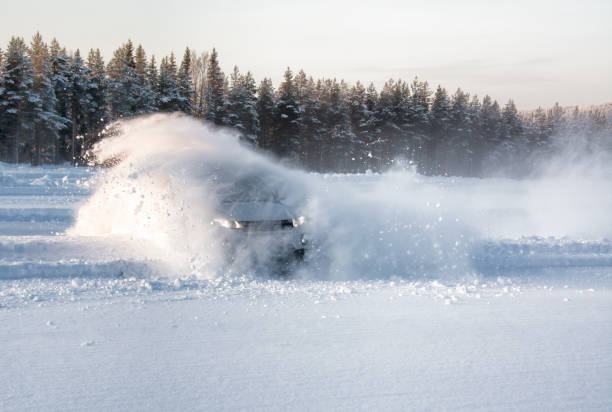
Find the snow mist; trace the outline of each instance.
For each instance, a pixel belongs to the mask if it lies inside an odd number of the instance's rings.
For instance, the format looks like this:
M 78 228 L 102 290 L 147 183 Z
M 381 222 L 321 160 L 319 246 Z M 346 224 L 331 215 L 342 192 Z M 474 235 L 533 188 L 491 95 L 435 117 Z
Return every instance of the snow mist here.
M 347 175 L 324 175 L 291 169 L 243 144 L 228 130 L 216 129 L 195 119 L 180 115 L 157 114 L 117 123 L 119 134 L 100 143 L 93 151 L 97 160 L 122 159 L 117 165 L 100 173 L 96 192 L 81 208 L 71 235 L 116 236 L 133 243 L 133 250 L 120 250 L 117 254 L 158 262 L 159 272 L 169 276 L 194 276 L 207 278 L 230 275 L 269 275 L 266 266 L 255 267 L 247 256 L 229 261 L 217 227 L 211 224 L 219 207 L 220 185 L 228 183 L 218 176 L 229 175 L 235 178 L 264 174 L 269 186 L 278 191 L 285 203 L 307 219 L 303 227 L 308 244 L 305 261 L 295 275 L 308 278 L 331 279 L 388 278 L 462 278 L 475 275 L 472 265 L 474 246 L 485 240 L 515 239 L 524 236 L 568 236 L 580 239 L 598 239 L 612 235 L 612 190 L 609 179 L 547 177 L 531 180 L 443 178 L 422 177 L 411 170 L 396 170 L 383 174 Z M 243 252 L 248 255 L 266 250 L 260 246 Z

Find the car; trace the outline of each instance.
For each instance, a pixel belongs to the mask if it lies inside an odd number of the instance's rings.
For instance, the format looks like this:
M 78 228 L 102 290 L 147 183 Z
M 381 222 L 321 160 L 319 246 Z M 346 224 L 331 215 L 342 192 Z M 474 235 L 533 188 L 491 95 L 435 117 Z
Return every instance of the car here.
M 302 228 L 305 222 L 305 218 L 297 213 L 283 201 L 277 190 L 270 187 L 262 177 L 256 176 L 247 176 L 239 179 L 232 184 L 222 186 L 219 195 L 220 199 L 215 211 L 215 216 L 211 222 L 217 229 L 223 245 L 228 253 L 232 262 L 237 261 L 267 265 L 274 264 L 284 272 L 295 263 L 303 260 L 306 252 L 306 242 Z

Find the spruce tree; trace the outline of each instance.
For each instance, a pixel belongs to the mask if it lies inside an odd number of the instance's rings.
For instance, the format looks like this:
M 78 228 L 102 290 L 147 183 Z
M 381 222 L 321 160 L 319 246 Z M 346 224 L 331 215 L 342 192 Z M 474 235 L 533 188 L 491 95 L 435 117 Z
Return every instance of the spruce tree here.
M 206 102 L 206 106 L 205 118 L 217 125 L 223 125 L 226 116 L 225 111 L 225 77 L 219 65 L 216 49 L 213 48 L 208 64 L 207 73 Z
M 134 56 L 133 42 L 129 41 L 115 51 L 112 58 L 107 67 L 107 73 L 109 81 L 108 95 L 111 117 L 117 119 L 125 117 L 130 117 L 139 114 L 142 108 L 139 104 L 139 100 L 141 95 L 141 90 L 136 73 L 136 64 Z
M 377 116 L 379 101 L 379 96 L 374 84 L 371 82 L 366 90 L 364 103 L 365 107 L 363 122 L 361 126 L 361 132 L 363 136 L 365 155 L 367 158 L 367 163 L 368 167 L 377 170 L 381 169 L 383 162 L 382 154 L 383 155 L 380 125 L 382 120 Z
M 451 98 L 449 133 L 449 137 L 444 148 L 445 154 L 445 164 L 449 170 L 461 170 L 464 174 L 470 168 L 469 163 L 471 159 L 470 137 L 472 136 L 469 94 L 458 88 Z
M 158 102 L 157 104 L 158 110 L 165 112 L 179 111 L 179 100 L 177 84 L 177 75 L 176 62 L 173 53 L 168 57 L 164 57 L 161 62 L 157 87 Z
M 191 115 L 193 109 L 192 102 L 193 95 L 195 94 L 191 77 L 191 52 L 189 48 L 186 48 L 177 76 L 177 84 L 178 110 Z
M 297 91 L 294 83 L 293 74 L 290 68 L 287 68 L 284 75 L 284 81 L 281 83 L 277 92 L 277 100 L 275 106 L 276 128 L 274 134 L 273 145 L 272 149 L 282 156 L 291 157 L 296 157 L 300 150 L 299 143 L 300 115 L 297 97 Z
M 468 138 L 469 141 L 466 161 L 467 163 L 467 167 L 466 172 L 468 176 L 476 176 L 480 175 L 482 155 L 482 150 L 484 149 L 480 117 L 481 109 L 481 104 L 477 95 L 473 95 L 468 106 L 468 116 L 471 132 Z
M 315 161 L 321 162 L 321 146 L 323 138 L 323 133 L 321 129 L 322 123 L 319 118 L 319 111 L 320 101 L 316 91 L 315 83 L 312 77 L 307 77 L 305 72 L 301 70 L 296 77 L 295 81 L 300 114 L 301 118 L 299 123 L 300 158 L 314 166 Z
M 86 92 L 90 97 L 88 106 L 85 115 L 86 132 L 83 143 L 83 148 L 86 152 L 99 140 L 100 134 L 108 120 L 107 94 L 108 82 L 106 78 L 105 67 L 104 62 L 99 49 L 95 50 L 91 49 L 88 55 L 87 65 L 88 69 L 87 86 Z
M 429 174 L 438 174 L 446 172 L 444 162 L 443 149 L 446 143 L 451 122 L 450 103 L 447 92 L 444 88 L 438 86 L 433 99 L 431 107 L 431 132 L 426 143 L 426 149 L 428 160 L 429 160 L 427 170 Z
M 429 108 L 431 95 L 432 93 L 427 82 L 420 82 L 416 76 L 410 86 L 411 91 L 410 98 L 409 122 L 413 125 L 413 129 L 416 134 L 423 134 L 429 131 L 430 127 L 430 119 Z
M 55 144 L 59 137 L 59 133 L 67 124 L 66 119 L 58 115 L 56 110 L 57 100 L 51 78 L 52 78 L 51 66 L 49 58 L 49 51 L 40 34 L 36 33 L 32 40 L 29 51 L 29 54 L 32 61 L 35 74 L 32 90 L 37 96 L 40 103 L 40 109 L 34 132 L 34 150 L 32 163 L 36 165 L 43 163 L 43 155 L 48 154 L 52 160 L 55 149 Z
M 149 64 L 147 66 L 146 73 L 147 81 L 150 86 L 152 90 L 153 110 L 154 111 L 158 110 L 158 101 L 159 97 L 157 91 L 159 88 L 159 76 L 157 64 L 155 56 L 153 55 L 150 60 Z
M 253 143 L 256 142 L 259 124 L 256 106 L 256 88 L 254 80 L 250 72 L 245 75 L 241 75 L 236 65 L 231 76 L 231 83 L 226 104 L 226 111 L 227 115 L 224 123 L 237 129 L 242 137 Z
M 68 91 L 70 106 L 69 114 L 71 123 L 71 128 L 70 151 L 72 164 L 75 165 L 80 162 L 82 153 L 82 140 L 83 136 L 86 132 L 86 123 L 87 111 L 91 104 L 90 100 L 92 96 L 87 93 L 88 85 L 89 69 L 85 66 L 78 49 L 72 58 L 69 73 L 68 82 L 69 86 Z
M 257 99 L 255 107 L 259 122 L 259 131 L 257 141 L 258 146 L 263 149 L 270 149 L 273 131 L 276 127 L 275 122 L 275 106 L 274 97 L 275 93 L 271 79 L 265 77 L 261 82 L 257 92 Z
M 482 153 L 487 155 L 483 157 L 483 161 L 487 160 L 491 163 L 495 163 L 495 160 L 489 156 L 501 143 L 501 126 L 502 126 L 500 109 L 497 101 L 492 101 L 490 96 L 487 95 L 483 98 L 480 115 L 480 124 L 483 141 Z
M 138 89 L 139 90 L 135 97 L 135 106 L 134 110 L 135 114 L 145 114 L 155 111 L 156 107 L 156 99 L 157 97 L 149 80 L 149 77 L 147 71 L 147 60 L 145 51 L 141 44 L 136 49 L 134 57 L 134 72 Z
M 512 99 L 510 99 L 505 106 L 501 114 L 502 118 L 501 134 L 502 138 L 505 142 L 511 142 L 514 140 L 519 138 L 522 132 L 522 123 L 515 105 Z
M 56 112 L 64 121 L 66 126 L 60 130 L 55 146 L 55 151 L 53 155 L 53 162 L 57 163 L 69 160 L 68 143 L 71 133 L 69 116 L 70 104 L 70 99 L 68 94 L 69 86 L 69 72 L 70 60 L 65 50 L 60 45 L 55 38 L 51 42 L 49 50 L 51 69 L 51 79 L 56 97 Z
M 552 131 L 546 115 L 546 111 L 542 108 L 538 107 L 532 116 L 532 129 L 533 133 L 530 139 L 531 145 L 535 148 L 541 148 L 547 144 L 549 136 L 552 134 Z
M 564 109 L 560 106 L 557 101 L 554 106 L 547 111 L 547 120 L 549 124 L 550 134 L 553 135 L 560 133 L 561 131 L 565 129 L 565 121 L 566 121 Z
M 41 99 L 32 91 L 35 72 L 27 52 L 27 46 L 22 38 L 12 37 L 8 45 L 3 66 L 2 74 L 0 78 L 0 147 L 4 160 L 16 163 L 29 159 L 33 134 L 42 110 Z

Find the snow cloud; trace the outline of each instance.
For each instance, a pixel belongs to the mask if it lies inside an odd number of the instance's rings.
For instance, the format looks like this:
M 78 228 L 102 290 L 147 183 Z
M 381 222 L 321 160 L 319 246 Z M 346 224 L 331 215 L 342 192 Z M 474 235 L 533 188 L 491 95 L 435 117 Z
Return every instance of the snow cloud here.
M 530 236 L 583 239 L 599 239 L 612 236 L 612 193 L 608 179 L 590 176 L 546 176 L 527 180 L 424 177 L 409 169 L 395 170 L 384 174 L 346 175 L 323 175 L 292 169 L 253 150 L 227 130 L 214 128 L 197 120 L 179 115 L 156 114 L 116 124 L 118 135 L 104 140 L 93 150 L 97 160 L 123 159 L 100 175 L 96 193 L 81 207 L 72 235 L 129 237 L 141 250 L 148 250 L 146 258 L 163 261 L 166 273 L 179 276 L 216 277 L 225 275 L 262 274 L 250 260 L 228 256 L 228 246 L 221 241 L 217 227 L 211 224 L 221 204 L 220 194 L 232 180 L 254 175 L 265 176 L 266 184 L 278 191 L 285 204 L 307 219 L 303 227 L 308 244 L 305 261 L 296 276 L 327 279 L 386 278 L 462 278 L 475 276 L 472 263 L 473 251 L 484 241 L 494 242 Z M 272 245 L 259 245 L 240 253 L 259 255 Z

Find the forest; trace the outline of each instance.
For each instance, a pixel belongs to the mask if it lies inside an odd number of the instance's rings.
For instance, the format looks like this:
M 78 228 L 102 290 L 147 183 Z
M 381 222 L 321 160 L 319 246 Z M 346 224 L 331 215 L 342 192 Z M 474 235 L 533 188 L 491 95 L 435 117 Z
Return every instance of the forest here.
M 512 99 L 501 105 L 489 95 L 480 98 L 459 88 L 451 93 L 441 86 L 434 87 L 416 77 L 409 81 L 389 79 L 379 92 L 372 82 L 367 86 L 359 81 L 354 84 L 331 78 L 314 79 L 301 70 L 295 73 L 288 67 L 281 83 L 275 87 L 267 76 L 257 84 L 251 72 L 242 73 L 236 66 L 229 75 L 222 72 L 217 51 L 199 53 L 186 47 L 180 62 L 174 52 L 158 61 L 129 40 L 114 51 L 111 61 L 105 62 L 99 49 L 90 49 L 85 58 L 78 50 L 69 52 L 54 38 L 48 45 L 37 32 L 28 44 L 23 38 L 13 36 L 4 50 L 0 49 L 0 161 L 35 165 L 69 163 L 76 165 L 87 164 L 89 149 L 109 132 L 108 126 L 117 120 L 158 112 L 182 112 L 222 127 L 232 128 L 248 144 L 279 157 L 289 163 L 312 171 L 350 173 L 387 170 L 399 164 L 409 165 L 425 175 L 483 176 L 501 165 L 507 175 L 519 177 L 528 173 L 534 157 L 553 152 L 559 136 L 578 136 L 586 147 L 593 141 L 605 143 L 604 150 L 611 149 L 612 131 L 606 112 L 601 106 L 564 108 L 558 105 L 526 112 L 518 111 Z

